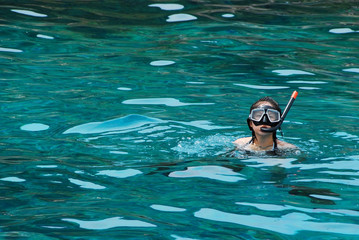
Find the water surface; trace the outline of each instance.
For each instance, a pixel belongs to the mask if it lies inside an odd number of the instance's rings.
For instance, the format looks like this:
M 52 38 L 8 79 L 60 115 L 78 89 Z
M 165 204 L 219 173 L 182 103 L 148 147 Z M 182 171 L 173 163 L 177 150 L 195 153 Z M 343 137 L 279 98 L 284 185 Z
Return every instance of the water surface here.
M 102 239 L 193 239 L 356 239 L 359 235 L 359 203 L 357 198 L 359 173 L 358 129 L 359 31 L 356 1 L 320 1 L 199 1 L 63 1 L 59 2 L 37 1 L 5 1 L 1 8 L 0 63 L 2 67 L 0 85 L 2 121 L 0 161 L 2 165 L 0 180 L 2 190 L 1 205 L 0 236 L 6 239 Z M 300 93 L 283 125 L 284 140 L 302 148 L 302 154 L 290 156 L 250 156 L 226 157 L 226 152 L 233 150 L 232 140 L 250 135 L 246 122 L 250 105 L 261 96 L 269 95 L 275 98 L 283 109 L 294 89 Z

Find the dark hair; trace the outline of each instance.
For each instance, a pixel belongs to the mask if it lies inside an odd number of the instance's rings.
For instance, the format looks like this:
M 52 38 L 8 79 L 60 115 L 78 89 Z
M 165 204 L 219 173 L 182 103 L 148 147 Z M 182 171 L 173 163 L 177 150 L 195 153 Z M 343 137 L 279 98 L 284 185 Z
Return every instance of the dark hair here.
M 272 98 L 268 96 L 264 97 L 263 97 L 258 100 L 254 103 L 252 105 L 250 109 L 250 112 L 254 109 L 258 107 L 259 106 L 261 102 L 268 102 L 277 110 L 281 113 L 281 109 L 278 103 Z

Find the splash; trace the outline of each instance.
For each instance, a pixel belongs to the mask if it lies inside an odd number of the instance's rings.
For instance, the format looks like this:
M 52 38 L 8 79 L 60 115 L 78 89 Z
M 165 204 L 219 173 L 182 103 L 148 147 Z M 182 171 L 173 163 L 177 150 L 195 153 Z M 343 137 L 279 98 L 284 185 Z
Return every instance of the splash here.
M 181 154 L 194 155 L 199 157 L 208 156 L 214 156 L 226 153 L 228 150 L 233 148 L 233 144 L 234 138 L 232 137 L 231 137 L 218 134 L 214 135 L 200 138 L 185 138 L 179 142 L 177 146 L 173 147 L 172 150 L 176 151 Z

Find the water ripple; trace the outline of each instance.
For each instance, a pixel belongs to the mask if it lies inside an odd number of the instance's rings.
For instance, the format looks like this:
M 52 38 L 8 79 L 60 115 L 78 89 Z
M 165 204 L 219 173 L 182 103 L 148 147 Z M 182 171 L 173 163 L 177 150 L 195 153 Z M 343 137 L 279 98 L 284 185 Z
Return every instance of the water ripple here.
M 121 217 L 111 217 L 113 218 L 102 219 L 104 220 L 91 221 L 87 221 L 69 218 L 64 218 L 61 220 L 65 221 L 79 224 L 80 228 L 94 230 L 101 230 L 113 228 L 118 227 L 156 227 L 156 225 L 148 223 L 143 221 L 137 220 L 126 220 Z
M 286 70 L 273 70 L 272 72 L 276 73 L 280 76 L 284 76 L 299 75 L 315 75 L 315 74 L 308 72 L 300 70 L 284 69 Z
M 292 180 L 292 182 L 310 182 L 308 183 L 315 182 L 322 182 L 326 183 L 339 184 L 349 186 L 359 186 L 359 179 L 354 178 L 352 179 L 344 180 L 346 179 L 332 179 L 334 178 L 329 179 L 323 178 L 314 178 L 312 179 L 304 179 Z
M 176 10 L 180 10 L 184 8 L 184 6 L 180 4 L 163 3 L 159 4 L 151 4 L 147 6 L 152 7 L 157 7 L 161 9 L 161 10 L 172 11 Z
M 330 160 L 335 160 L 337 161 L 332 161 L 328 163 L 327 162 L 323 163 L 323 162 L 308 164 L 302 164 L 300 163 L 296 164 L 292 163 L 298 160 L 294 158 L 274 158 L 269 161 L 265 158 L 249 158 L 251 159 L 240 160 L 243 162 L 253 163 L 248 165 L 248 166 L 260 168 L 263 167 L 278 166 L 289 169 L 292 168 L 298 168 L 302 170 L 319 169 L 321 168 L 341 170 L 346 170 L 359 171 L 359 162 L 356 158 L 352 159 L 343 160 L 335 158 Z
M 19 49 L 7 48 L 0 47 L 0 52 L 9 52 L 18 53 L 23 52 L 23 51 Z
M 36 37 L 40 38 L 47 39 L 51 40 L 55 38 L 54 37 L 42 34 L 37 34 Z
M 292 81 L 287 81 L 287 83 L 298 84 L 326 84 L 329 82 L 321 81 L 303 81 L 296 80 Z
M 359 73 L 359 68 L 350 68 L 346 69 L 343 69 L 343 71 L 348 72 Z
M 150 206 L 151 208 L 159 211 L 170 212 L 183 212 L 187 210 L 183 208 L 174 207 L 165 205 L 164 205 L 154 204 Z
M 284 86 L 274 86 L 260 85 L 244 84 L 234 84 L 234 85 L 248 88 L 255 89 L 268 90 L 285 89 L 289 88 L 290 87 Z
M 174 238 L 176 240 L 200 240 L 198 239 L 184 237 L 179 236 L 174 234 L 169 235 Z
M 189 167 L 186 169 L 188 170 L 171 172 L 168 177 L 181 178 L 191 178 L 196 177 L 207 178 L 221 181 L 230 182 L 237 182 L 246 179 L 242 177 L 243 175 L 235 172 L 231 169 L 219 166 L 197 166 L 195 167 Z
M 357 211 L 350 210 L 344 209 L 334 209 L 314 208 L 312 209 L 287 205 L 264 204 L 258 203 L 238 202 L 236 202 L 236 204 L 246 206 L 251 206 L 256 208 L 260 210 L 269 211 L 287 211 L 294 210 L 307 213 L 326 213 L 331 215 L 340 216 L 352 216 L 359 217 L 359 212 Z M 311 194 L 314 195 L 316 194 Z M 315 195 L 318 196 L 320 195 Z
M 359 32 L 359 31 L 354 31 L 353 29 L 349 28 L 336 28 L 334 29 L 330 29 L 329 32 L 332 33 L 339 34 L 343 34 L 350 33 Z
M 96 184 L 89 182 L 76 179 L 70 178 L 69 177 L 69 181 L 74 184 L 80 186 L 81 188 L 90 189 L 100 190 L 101 189 L 105 189 L 106 187 Z
M 215 103 L 184 103 L 179 101 L 179 100 L 172 98 L 145 98 L 143 99 L 132 99 L 126 100 L 121 103 L 125 104 L 129 104 L 144 105 L 164 105 L 174 107 L 182 106 L 197 105 L 212 105 Z
M 289 213 L 277 218 L 258 215 L 246 215 L 230 213 L 208 208 L 203 208 L 193 214 L 194 216 L 199 218 L 222 222 L 231 223 L 262 229 L 289 235 L 294 235 L 301 231 L 309 231 L 330 233 L 347 234 L 349 235 L 354 234 L 358 234 L 358 225 L 354 224 L 333 222 L 317 222 L 317 219 L 302 213 Z
M 125 170 L 103 170 L 99 171 L 96 175 L 103 175 L 118 178 L 126 178 L 134 176 L 140 174 L 142 174 L 142 172 L 138 170 L 134 169 L 127 169 Z
M 158 123 L 165 122 L 159 119 L 147 117 L 145 116 L 133 114 L 131 115 L 102 122 L 93 122 L 80 125 L 71 128 L 65 131 L 64 134 L 78 133 L 83 134 L 89 134 L 109 132 L 115 131 L 126 130 L 140 127 L 147 124 Z
M 189 14 L 185 14 L 181 13 L 183 14 L 175 14 L 168 16 L 167 22 L 180 22 L 196 20 L 198 18 L 194 16 Z
M 32 124 L 27 124 L 20 127 L 21 130 L 26 131 L 43 131 L 49 129 L 49 126 L 41 123 L 30 123 Z
M 2 178 L 0 179 L 1 181 L 16 182 L 24 182 L 27 180 L 16 177 L 4 177 L 6 178 Z
M 27 10 L 23 10 L 13 9 L 10 11 L 25 15 L 29 16 L 38 17 L 47 17 L 47 15 L 45 14 L 38 13 L 33 11 Z
M 175 61 L 165 60 L 155 60 L 157 61 L 153 61 L 149 64 L 152 66 L 166 66 L 170 65 L 175 64 Z

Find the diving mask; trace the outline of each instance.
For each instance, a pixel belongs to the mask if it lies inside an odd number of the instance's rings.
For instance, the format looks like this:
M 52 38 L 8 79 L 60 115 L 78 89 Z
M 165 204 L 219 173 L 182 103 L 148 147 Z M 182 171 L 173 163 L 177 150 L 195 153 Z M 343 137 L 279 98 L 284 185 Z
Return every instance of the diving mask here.
M 275 126 L 281 120 L 281 116 L 280 112 L 271 106 L 265 105 L 265 106 L 258 108 L 253 109 L 250 114 L 249 117 L 250 120 L 253 121 L 254 125 L 258 126 L 259 125 L 264 125 Z

